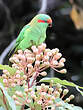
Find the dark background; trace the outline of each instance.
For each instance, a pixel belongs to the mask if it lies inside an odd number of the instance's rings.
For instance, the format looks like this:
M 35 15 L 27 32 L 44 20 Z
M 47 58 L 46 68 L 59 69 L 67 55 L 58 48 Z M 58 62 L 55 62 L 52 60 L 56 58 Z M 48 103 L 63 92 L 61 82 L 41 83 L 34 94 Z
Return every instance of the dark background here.
M 83 4 L 83 0 L 61 0 L 0 0 L 0 54 L 2 54 L 2 53 L 7 46 L 17 37 L 19 33 L 23 26 L 29 22 L 36 14 L 41 13 L 45 13 L 49 14 L 52 18 L 53 20 L 53 24 L 52 28 L 48 28 L 47 31 L 47 40 L 46 38 L 47 47 L 51 49 L 54 48 L 59 48 L 60 50 L 60 51 L 66 59 L 65 68 L 67 68 L 68 71 L 66 75 L 62 75 L 58 73 L 57 72 L 55 76 L 56 76 L 62 79 L 67 79 L 65 80 L 71 81 L 81 86 L 83 86 L 83 29 L 77 29 L 75 26 L 75 25 L 70 16 L 70 13 L 72 9 L 73 5 L 74 5 L 80 10 L 75 10 L 78 12 L 78 16 L 81 10 L 82 13 Z M 75 98 L 73 102 L 71 102 L 82 107 L 83 107 L 83 98 L 74 88 L 70 88 L 70 93 L 75 94 Z M 42 10 L 42 8 L 41 8 L 43 3 L 42 2 L 46 3 L 46 8 Z M 8 60 L 7 62 L 8 57 L 6 57 L 3 63 L 6 64 L 7 64 Z M 52 75 L 49 72 L 50 76 Z

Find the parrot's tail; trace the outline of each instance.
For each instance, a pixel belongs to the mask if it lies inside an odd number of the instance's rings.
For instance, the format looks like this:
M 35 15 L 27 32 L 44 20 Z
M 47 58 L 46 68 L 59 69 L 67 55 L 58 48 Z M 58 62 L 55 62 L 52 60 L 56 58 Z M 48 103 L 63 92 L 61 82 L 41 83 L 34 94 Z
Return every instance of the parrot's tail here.
M 16 51 L 16 46 L 15 46 L 9 51 L 8 56 L 11 57 Z
M 8 58 L 12 57 L 15 52 L 16 54 L 16 50 L 15 45 L 9 52 L 8 54 Z M 9 61 L 8 60 L 8 65 L 11 66 L 13 64 Z

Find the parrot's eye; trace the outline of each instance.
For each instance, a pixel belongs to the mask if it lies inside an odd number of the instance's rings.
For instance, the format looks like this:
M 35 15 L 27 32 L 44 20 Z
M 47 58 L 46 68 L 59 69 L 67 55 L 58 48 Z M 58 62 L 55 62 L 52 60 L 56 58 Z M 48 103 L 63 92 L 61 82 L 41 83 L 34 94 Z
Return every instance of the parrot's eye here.
M 49 25 L 49 27 L 52 27 L 52 20 L 50 19 L 48 19 L 47 22 Z

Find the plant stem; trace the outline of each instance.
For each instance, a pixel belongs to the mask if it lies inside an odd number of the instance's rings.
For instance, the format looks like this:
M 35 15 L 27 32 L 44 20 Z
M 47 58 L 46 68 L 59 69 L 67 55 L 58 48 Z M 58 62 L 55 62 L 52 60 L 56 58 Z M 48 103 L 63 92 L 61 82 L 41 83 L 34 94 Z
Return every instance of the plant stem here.
M 22 105 L 22 106 L 21 110 L 24 110 L 24 106 L 26 105 Z
M 38 70 L 33 78 L 31 85 L 29 83 L 29 88 L 33 86 L 33 84 L 37 77 L 39 73 Z
M 8 110 L 7 104 L 6 101 L 5 96 L 3 92 L 3 90 L 1 90 L 3 95 L 3 102 L 6 108 L 6 110 Z

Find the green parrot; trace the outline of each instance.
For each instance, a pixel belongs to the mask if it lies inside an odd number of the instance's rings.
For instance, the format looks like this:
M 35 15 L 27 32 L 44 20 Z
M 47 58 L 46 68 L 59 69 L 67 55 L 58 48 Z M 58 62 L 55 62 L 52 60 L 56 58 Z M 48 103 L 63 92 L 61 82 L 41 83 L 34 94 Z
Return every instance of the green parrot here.
M 48 26 L 52 26 L 52 21 L 51 17 L 46 14 L 39 14 L 37 15 L 33 18 L 29 24 L 25 25 L 19 34 L 16 40 L 15 47 L 15 52 L 20 49 L 24 51 L 25 49 L 29 48 L 33 45 L 36 45 L 37 46 L 44 42 L 46 38 L 46 30 Z

